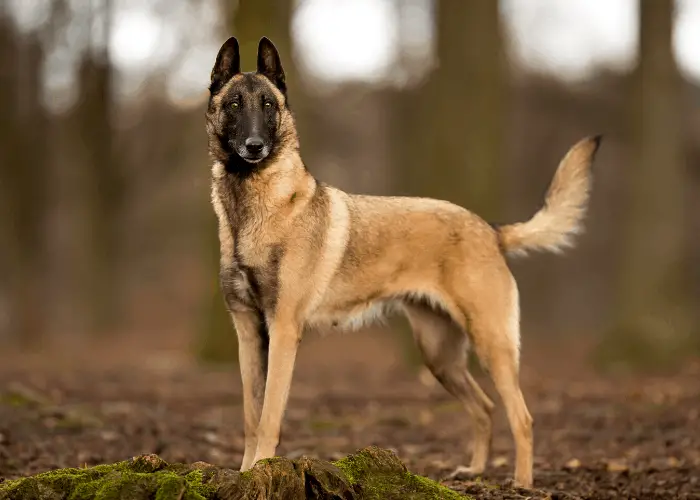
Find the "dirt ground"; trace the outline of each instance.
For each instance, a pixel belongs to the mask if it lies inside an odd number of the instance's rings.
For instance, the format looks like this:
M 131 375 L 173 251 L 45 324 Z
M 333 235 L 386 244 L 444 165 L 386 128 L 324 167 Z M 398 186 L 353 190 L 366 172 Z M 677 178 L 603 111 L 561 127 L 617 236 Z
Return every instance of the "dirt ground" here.
M 453 489 L 481 498 L 700 499 L 700 367 L 696 364 L 671 377 L 603 378 L 584 368 L 580 346 L 539 346 L 525 338 L 522 379 L 526 400 L 535 421 L 535 491 L 517 490 L 508 486 L 513 464 L 513 445 L 503 411 L 490 383 L 482 378 L 484 387 L 497 401 L 491 465 L 482 478 L 446 479 L 458 466 L 468 463 L 469 420 L 461 407 L 443 389 L 416 375 L 399 362 L 399 352 L 387 334 L 366 333 L 305 340 L 301 350 L 278 453 L 293 458 L 303 454 L 332 460 L 370 444 L 393 449 L 412 471 L 442 481 Z M 144 453 L 157 453 L 167 461 L 192 462 L 199 460 L 231 467 L 239 466 L 243 447 L 240 379 L 234 371 L 197 368 L 177 344 L 152 346 L 138 338 L 111 346 L 53 347 L 31 357 L 7 351 L 0 353 L 0 478 L 10 479 L 55 468 L 113 462 Z

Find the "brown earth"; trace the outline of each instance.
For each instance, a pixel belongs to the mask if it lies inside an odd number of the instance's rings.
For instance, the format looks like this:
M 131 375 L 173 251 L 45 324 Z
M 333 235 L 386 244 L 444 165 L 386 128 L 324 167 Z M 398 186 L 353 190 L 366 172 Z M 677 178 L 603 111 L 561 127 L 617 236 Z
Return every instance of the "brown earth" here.
M 469 422 L 461 407 L 439 387 L 421 380 L 398 360 L 399 351 L 386 334 L 360 334 L 305 341 L 300 355 L 278 454 L 293 458 L 303 455 L 333 460 L 371 444 L 394 450 L 411 471 L 435 479 L 456 490 L 480 498 L 700 499 L 700 369 L 696 363 L 674 376 L 604 378 L 585 368 L 581 346 L 555 346 L 525 341 L 522 382 L 528 404 L 535 421 L 535 491 L 510 488 L 513 460 L 513 445 L 499 399 L 495 420 L 492 461 L 483 478 L 445 479 L 459 466 L 468 462 L 467 442 Z M 0 477 L 10 479 L 56 468 L 115 462 L 136 455 L 154 452 L 170 463 L 201 461 L 236 468 L 243 450 L 240 380 L 236 372 L 198 368 L 183 353 L 182 344 L 152 346 L 137 337 L 114 346 L 51 347 L 31 356 L 6 351 L 0 354 Z M 484 379 L 484 387 L 493 395 L 492 386 Z

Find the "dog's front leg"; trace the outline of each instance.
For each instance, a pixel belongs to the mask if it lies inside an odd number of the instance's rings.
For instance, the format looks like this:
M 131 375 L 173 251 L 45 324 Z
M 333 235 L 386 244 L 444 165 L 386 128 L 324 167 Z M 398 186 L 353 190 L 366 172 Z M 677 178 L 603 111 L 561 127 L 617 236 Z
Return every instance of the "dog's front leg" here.
M 242 472 L 249 469 L 252 465 L 257 446 L 257 430 L 259 423 L 262 409 L 266 383 L 268 346 L 269 340 L 265 322 L 259 314 L 251 311 L 236 311 L 231 314 L 237 332 L 239 348 L 239 363 L 243 388 L 245 449 L 241 467 Z
M 291 384 L 296 356 L 301 336 L 300 326 L 294 321 L 285 321 L 275 320 L 270 330 L 270 347 L 268 359 L 268 366 L 267 381 L 262 414 L 257 432 L 257 450 L 255 455 L 254 462 L 266 458 L 274 457 L 279 440 L 281 425 L 287 402 Z

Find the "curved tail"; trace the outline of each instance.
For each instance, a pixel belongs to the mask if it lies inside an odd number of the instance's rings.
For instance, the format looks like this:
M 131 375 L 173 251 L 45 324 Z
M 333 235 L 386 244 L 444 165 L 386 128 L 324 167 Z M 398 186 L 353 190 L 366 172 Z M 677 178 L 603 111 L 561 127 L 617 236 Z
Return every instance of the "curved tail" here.
M 561 161 L 557 169 L 545 196 L 544 206 L 527 222 L 510 224 L 497 227 L 500 243 L 506 254 L 513 255 L 522 255 L 534 250 L 558 253 L 565 248 L 573 246 L 573 236 L 583 231 L 582 221 L 586 213 L 591 185 L 591 167 L 603 136 L 598 135 L 581 140 L 571 148 Z

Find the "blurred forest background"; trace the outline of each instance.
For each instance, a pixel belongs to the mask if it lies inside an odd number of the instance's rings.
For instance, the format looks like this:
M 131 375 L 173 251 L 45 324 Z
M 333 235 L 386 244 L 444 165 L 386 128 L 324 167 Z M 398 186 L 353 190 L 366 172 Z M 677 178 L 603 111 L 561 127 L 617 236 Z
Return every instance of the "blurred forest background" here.
M 0 339 L 4 349 L 52 349 L 96 339 L 116 345 L 129 339 L 153 345 L 176 343 L 205 359 L 222 361 L 234 352 L 235 338 L 218 291 L 215 219 L 209 203 L 209 172 L 204 121 L 209 71 L 221 43 L 232 33 L 241 41 L 244 69 L 252 70 L 259 37 L 268 35 L 280 50 L 300 131 L 303 156 L 313 175 L 354 193 L 427 195 L 459 203 L 493 222 L 525 221 L 538 207 L 559 159 L 574 142 L 587 135 L 603 133 L 586 233 L 565 257 L 535 255 L 511 264 L 521 289 L 524 345 L 534 341 L 586 341 L 598 366 L 677 366 L 682 358 L 700 353 L 700 329 L 696 306 L 700 297 L 700 85 L 680 71 L 673 52 L 674 1 L 638 0 L 638 58 L 627 68 L 598 67 L 577 81 L 528 67 L 513 56 L 517 41 L 504 27 L 502 12 L 496 0 L 380 0 L 395 14 L 397 55 L 379 79 L 323 81 L 303 63 L 292 20 L 302 1 L 282 0 L 142 0 L 178 38 L 156 40 L 156 62 L 136 80 L 116 66 L 112 38 L 116 18 L 127 3 L 116 0 L 34 0 L 33 23 L 21 22 L 22 2 L 1 1 L 0 14 Z M 416 41 L 416 18 L 430 15 L 433 37 L 428 45 Z M 198 91 L 172 96 L 175 77 L 202 82 Z M 195 75 L 178 60 L 185 53 L 204 59 L 207 70 Z

